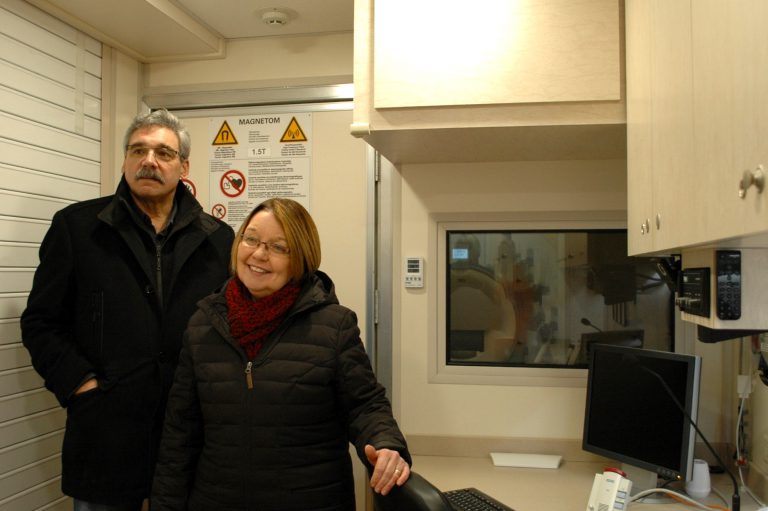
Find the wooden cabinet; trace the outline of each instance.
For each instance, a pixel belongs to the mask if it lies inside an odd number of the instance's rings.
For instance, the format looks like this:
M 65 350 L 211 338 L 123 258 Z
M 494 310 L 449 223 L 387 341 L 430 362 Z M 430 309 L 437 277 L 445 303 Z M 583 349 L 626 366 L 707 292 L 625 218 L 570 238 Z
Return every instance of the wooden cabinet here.
M 679 253 L 683 248 L 708 245 L 731 246 L 768 246 L 763 238 L 768 229 L 768 189 L 761 194 L 754 185 L 747 189 L 745 198 L 739 197 L 739 185 L 746 170 L 749 176 L 761 166 L 768 166 L 768 117 L 765 113 L 768 102 L 768 39 L 759 35 L 760 25 L 768 13 L 768 3 L 758 0 L 628 0 L 626 7 L 628 221 L 630 254 Z
M 768 4 L 762 0 L 697 0 L 692 2 L 692 15 L 694 62 L 694 131 L 696 135 L 696 153 L 695 166 L 704 178 L 700 195 L 702 202 L 710 206 L 701 212 L 703 220 L 696 229 L 697 241 L 711 241 L 738 237 L 743 244 L 761 243 L 756 236 L 768 231 L 768 189 L 761 193 L 753 186 L 747 189 L 745 197 L 739 198 L 739 184 L 745 173 L 753 173 L 759 166 L 768 167 L 768 37 L 760 34 L 768 15 Z
M 692 82 L 690 32 L 690 3 L 676 0 L 640 0 L 628 2 L 626 7 L 627 99 L 628 242 L 630 254 L 654 252 L 675 245 L 680 234 L 686 227 L 690 210 L 680 208 L 681 195 L 688 184 L 687 174 L 691 166 L 693 142 L 692 121 Z
M 621 40 L 623 36 L 623 3 L 619 0 L 548 0 L 491 1 L 479 6 L 430 0 L 355 0 L 355 49 L 354 64 L 355 100 L 352 133 L 362 137 L 394 163 L 411 162 L 531 160 L 625 158 L 625 107 L 623 95 Z

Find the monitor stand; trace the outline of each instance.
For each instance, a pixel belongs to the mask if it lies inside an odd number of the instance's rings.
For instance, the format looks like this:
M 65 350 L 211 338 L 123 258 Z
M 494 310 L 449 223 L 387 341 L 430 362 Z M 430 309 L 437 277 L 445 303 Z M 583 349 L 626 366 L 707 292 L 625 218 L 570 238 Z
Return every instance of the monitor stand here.
M 621 470 L 626 473 L 627 477 L 632 483 L 631 497 L 641 492 L 650 489 L 658 488 L 658 475 L 648 470 L 624 463 L 621 467 Z M 642 498 L 641 502 L 644 504 L 669 504 L 670 500 L 662 493 L 654 493 Z

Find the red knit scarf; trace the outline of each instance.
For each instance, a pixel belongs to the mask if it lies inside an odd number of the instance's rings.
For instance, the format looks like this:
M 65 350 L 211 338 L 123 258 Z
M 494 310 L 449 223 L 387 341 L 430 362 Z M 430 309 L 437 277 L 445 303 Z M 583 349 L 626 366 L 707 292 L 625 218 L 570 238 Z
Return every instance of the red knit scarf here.
M 255 358 L 262 346 L 263 340 L 278 327 L 287 312 L 298 296 L 300 288 L 297 284 L 290 283 L 268 296 L 258 299 L 254 299 L 242 283 L 238 279 L 234 278 L 228 282 L 225 293 L 228 307 L 228 318 L 232 335 L 244 349 L 250 359 Z

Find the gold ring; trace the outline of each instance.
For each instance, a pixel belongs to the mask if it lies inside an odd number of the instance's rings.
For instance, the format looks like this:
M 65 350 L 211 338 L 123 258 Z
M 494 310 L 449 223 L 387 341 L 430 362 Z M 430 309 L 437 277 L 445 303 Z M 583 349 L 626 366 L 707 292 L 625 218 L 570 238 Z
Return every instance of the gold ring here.
M 395 472 L 397 474 L 401 473 L 400 472 L 400 471 L 399 469 L 395 469 L 394 473 Z

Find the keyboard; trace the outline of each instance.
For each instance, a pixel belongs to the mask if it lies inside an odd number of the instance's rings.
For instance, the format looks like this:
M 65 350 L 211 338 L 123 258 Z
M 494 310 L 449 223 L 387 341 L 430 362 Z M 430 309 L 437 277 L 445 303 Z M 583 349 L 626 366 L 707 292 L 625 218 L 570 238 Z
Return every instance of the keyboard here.
M 490 496 L 475 488 L 464 488 L 442 492 L 455 511 L 514 511 L 513 509 L 496 500 Z

